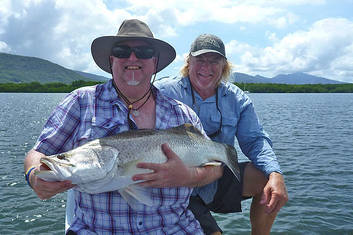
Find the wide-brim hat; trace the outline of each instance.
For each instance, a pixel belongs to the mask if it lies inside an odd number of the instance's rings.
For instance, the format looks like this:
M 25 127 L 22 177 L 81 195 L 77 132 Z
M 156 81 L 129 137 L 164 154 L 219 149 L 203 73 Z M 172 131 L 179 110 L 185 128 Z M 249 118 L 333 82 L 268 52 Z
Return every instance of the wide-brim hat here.
M 136 19 L 131 19 L 129 20 L 125 20 L 121 25 L 116 36 L 104 36 L 96 38 L 92 43 L 91 48 L 91 52 L 94 60 L 97 65 L 103 70 L 109 73 L 111 73 L 110 63 L 109 58 L 111 56 L 112 48 L 118 43 L 127 40 L 139 40 L 144 41 L 154 47 L 159 55 L 159 59 L 158 64 L 156 69 L 156 73 L 160 71 L 170 64 L 176 57 L 176 53 L 174 48 L 168 43 L 158 39 L 154 38 L 153 34 L 146 23 Z

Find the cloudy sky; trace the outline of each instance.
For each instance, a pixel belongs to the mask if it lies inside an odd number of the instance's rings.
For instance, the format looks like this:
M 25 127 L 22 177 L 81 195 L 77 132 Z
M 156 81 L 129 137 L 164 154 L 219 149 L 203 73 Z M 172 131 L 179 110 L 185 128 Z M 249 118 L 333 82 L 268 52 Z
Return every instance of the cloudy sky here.
M 147 22 L 156 37 L 172 44 L 177 52 L 177 59 L 157 76 L 177 75 L 192 42 L 201 33 L 211 33 L 217 35 L 225 42 L 228 59 L 233 63 L 235 71 L 249 74 L 271 77 L 281 74 L 303 72 L 331 79 L 353 83 L 353 0 L 189 0 L 120 0 L 116 1 L 100 0 L 0 0 L 0 52 L 43 58 L 68 68 L 97 74 L 109 77 L 107 73 L 100 71 L 91 58 L 90 49 L 91 42 L 97 37 L 116 34 L 119 26 L 124 19 L 137 18 Z

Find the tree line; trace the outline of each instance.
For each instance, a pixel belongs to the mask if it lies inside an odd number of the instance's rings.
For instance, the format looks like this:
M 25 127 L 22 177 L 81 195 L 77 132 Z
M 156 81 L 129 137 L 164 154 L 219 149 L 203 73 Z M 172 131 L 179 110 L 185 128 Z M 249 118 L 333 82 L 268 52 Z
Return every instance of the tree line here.
M 78 88 L 85 86 L 90 86 L 98 84 L 104 82 L 92 81 L 76 80 L 78 81 L 74 81 L 70 84 L 60 83 L 59 82 L 47 83 L 32 82 L 28 83 L 0 83 L 0 92 L 8 92 L 35 93 L 68 93 Z
M 259 83 L 233 83 L 242 89 L 246 86 L 246 90 L 252 93 L 353 93 L 353 84 L 313 84 L 297 85 L 281 84 Z M 0 83 L 0 92 L 11 92 L 34 93 L 68 93 L 78 88 L 85 86 L 90 86 L 98 84 L 104 82 L 94 81 L 89 81 L 77 80 L 79 81 L 74 81 L 70 84 L 60 83 L 57 82 L 53 83 L 46 83 L 42 84 L 38 82 L 22 83 Z
M 252 93 L 353 93 L 353 84 L 306 84 L 302 85 L 284 84 L 262 83 L 235 83 L 238 87 L 242 88 L 246 87 L 246 90 Z

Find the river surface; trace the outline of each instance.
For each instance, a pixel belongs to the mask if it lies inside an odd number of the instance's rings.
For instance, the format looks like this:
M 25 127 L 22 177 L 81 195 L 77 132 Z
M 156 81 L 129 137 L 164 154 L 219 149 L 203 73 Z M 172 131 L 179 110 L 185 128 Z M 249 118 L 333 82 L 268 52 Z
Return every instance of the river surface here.
M 270 134 L 275 150 L 284 173 L 290 199 L 286 206 L 282 208 L 273 226 L 272 234 L 353 234 L 353 94 L 249 94 L 255 105 L 256 110 L 266 131 Z M 63 98 L 65 94 L 0 93 L 0 234 L 63 234 L 66 194 L 60 194 L 49 200 L 40 201 L 26 183 L 23 176 L 23 160 L 25 155 L 33 146 L 46 120 L 53 109 Z M 243 202 L 243 213 L 215 215 L 225 234 L 249 234 L 250 230 L 249 212 L 250 200 Z M 240 154 L 240 159 L 245 160 L 244 156 Z

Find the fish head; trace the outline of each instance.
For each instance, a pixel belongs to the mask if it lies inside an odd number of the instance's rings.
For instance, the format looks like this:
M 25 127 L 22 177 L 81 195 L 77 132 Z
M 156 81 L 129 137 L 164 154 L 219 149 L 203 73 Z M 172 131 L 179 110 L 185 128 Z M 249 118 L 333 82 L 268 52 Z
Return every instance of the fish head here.
M 50 175 L 55 175 L 55 181 L 70 180 L 74 183 L 84 183 L 103 178 L 115 167 L 116 167 L 119 153 L 117 149 L 113 147 L 100 145 L 99 142 L 95 143 L 90 142 L 90 144 L 79 147 L 67 152 L 42 157 L 40 161 L 42 163 L 44 170 L 39 171 L 37 175 L 42 178 L 50 178 Z M 54 180 L 46 179 L 50 181 Z

